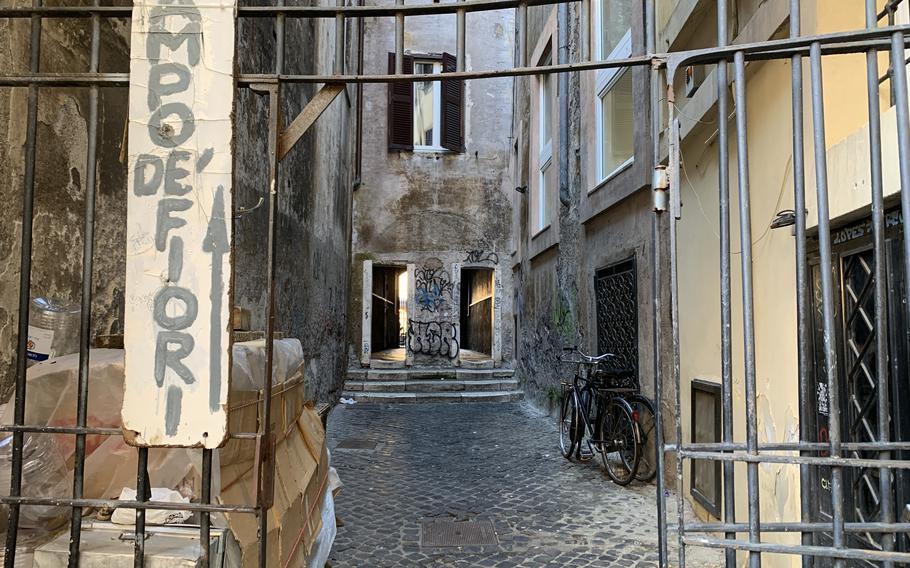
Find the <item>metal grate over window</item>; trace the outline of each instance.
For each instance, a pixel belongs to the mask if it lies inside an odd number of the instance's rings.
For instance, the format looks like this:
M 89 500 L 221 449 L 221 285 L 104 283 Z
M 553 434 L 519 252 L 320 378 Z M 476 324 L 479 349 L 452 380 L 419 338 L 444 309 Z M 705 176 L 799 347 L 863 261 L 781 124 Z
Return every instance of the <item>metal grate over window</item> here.
M 633 379 L 638 383 L 639 377 L 638 350 L 638 313 L 637 284 L 635 259 L 631 258 L 597 271 L 595 281 L 598 353 L 612 353 L 617 356 L 606 364 L 611 368 L 633 371 Z

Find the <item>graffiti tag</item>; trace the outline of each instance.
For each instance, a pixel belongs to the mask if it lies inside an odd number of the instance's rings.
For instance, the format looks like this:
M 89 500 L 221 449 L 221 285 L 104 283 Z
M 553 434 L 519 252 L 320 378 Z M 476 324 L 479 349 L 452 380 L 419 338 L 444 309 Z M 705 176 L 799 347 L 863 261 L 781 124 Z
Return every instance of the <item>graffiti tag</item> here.
M 407 335 L 409 349 L 415 353 L 436 356 L 446 356 L 450 358 L 456 358 L 459 352 L 459 346 L 456 327 L 450 322 L 433 321 L 424 322 L 409 320 Z
M 498 254 L 494 252 L 486 252 L 482 250 L 472 250 L 467 252 L 467 255 L 464 261 L 466 263 L 478 263 L 489 262 L 497 265 L 499 262 Z
M 448 272 L 440 267 L 431 267 L 427 266 L 415 270 L 415 299 L 417 304 L 422 311 L 436 312 L 447 305 L 451 299 L 454 289 L 454 284 Z

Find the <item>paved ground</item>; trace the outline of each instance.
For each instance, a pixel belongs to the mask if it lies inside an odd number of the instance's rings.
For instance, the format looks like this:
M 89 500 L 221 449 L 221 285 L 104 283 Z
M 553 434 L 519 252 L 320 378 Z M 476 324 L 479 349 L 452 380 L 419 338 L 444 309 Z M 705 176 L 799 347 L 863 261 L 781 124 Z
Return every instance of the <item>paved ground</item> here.
M 368 405 L 339 406 L 330 416 L 328 430 L 333 462 L 345 485 L 337 499 L 337 512 L 344 524 L 339 530 L 331 558 L 332 567 L 378 568 L 391 566 L 512 567 L 635 567 L 656 566 L 656 515 L 653 485 L 624 488 L 613 485 L 595 464 L 568 463 L 558 452 L 555 423 L 525 403 L 474 404 Z M 432 548 L 421 545 L 421 523 L 428 519 L 491 520 L 498 544 L 458 548 Z M 687 566 L 717 566 L 717 556 L 691 557 Z M 361 441 L 377 443 L 374 449 L 343 448 Z

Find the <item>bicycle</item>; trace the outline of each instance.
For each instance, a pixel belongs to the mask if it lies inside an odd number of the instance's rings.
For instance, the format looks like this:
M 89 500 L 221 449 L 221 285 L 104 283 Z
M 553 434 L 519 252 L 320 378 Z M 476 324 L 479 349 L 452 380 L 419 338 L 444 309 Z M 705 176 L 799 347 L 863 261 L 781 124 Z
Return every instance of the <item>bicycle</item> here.
M 585 354 L 576 347 L 563 349 L 578 355 L 580 359 L 562 361 L 578 364 L 578 370 L 574 375 L 571 384 L 563 382 L 564 394 L 560 412 L 560 449 L 565 459 L 581 459 L 582 444 L 586 441 L 592 454 L 599 453 L 607 475 L 618 485 L 627 485 L 635 478 L 640 459 L 640 437 L 639 428 L 633 416 L 633 409 L 622 395 L 628 392 L 634 393 L 635 389 L 611 386 L 609 373 L 597 369 L 600 364 L 614 355 L 609 353 L 594 357 Z

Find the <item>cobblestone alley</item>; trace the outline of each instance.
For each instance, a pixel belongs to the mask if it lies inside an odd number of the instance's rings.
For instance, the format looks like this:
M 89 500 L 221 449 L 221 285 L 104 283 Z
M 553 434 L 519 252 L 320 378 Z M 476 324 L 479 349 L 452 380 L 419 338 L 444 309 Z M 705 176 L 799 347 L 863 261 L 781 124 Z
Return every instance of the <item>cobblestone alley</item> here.
M 345 525 L 340 527 L 331 558 L 332 567 L 447 566 L 533 567 L 544 566 L 638 567 L 657 566 L 656 510 L 653 485 L 621 488 L 612 484 L 593 461 L 585 464 L 570 463 L 559 455 L 555 422 L 526 403 L 357 405 L 337 407 L 330 417 L 328 429 L 332 459 L 344 484 L 337 501 L 337 513 Z M 430 539 L 441 535 L 426 532 L 421 539 L 421 524 L 452 520 L 488 521 L 471 536 L 487 539 L 487 544 L 459 548 L 434 546 Z M 719 566 L 716 556 L 691 549 L 687 564 L 691 566 Z

